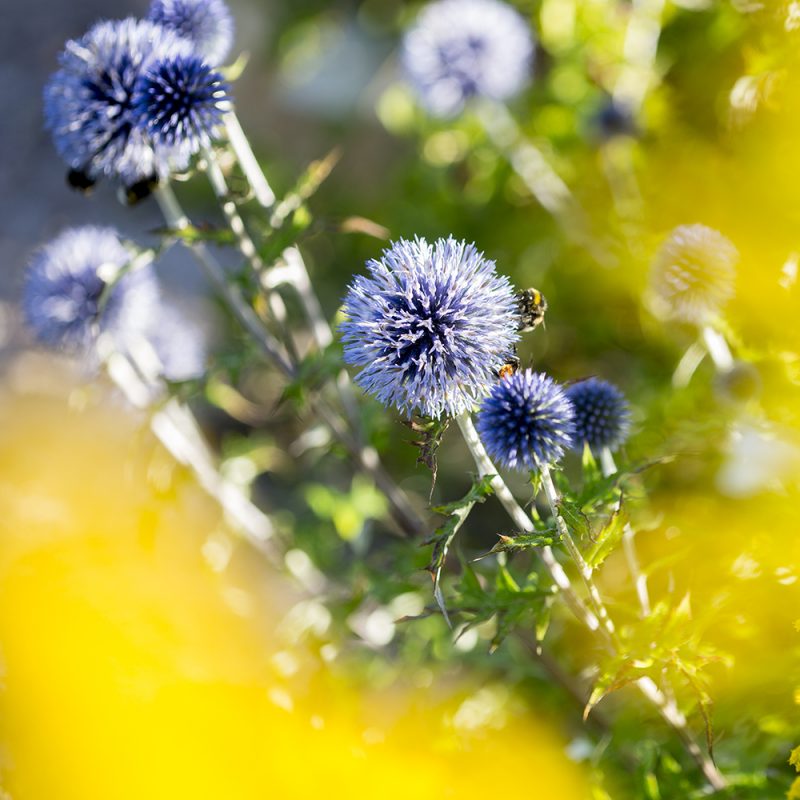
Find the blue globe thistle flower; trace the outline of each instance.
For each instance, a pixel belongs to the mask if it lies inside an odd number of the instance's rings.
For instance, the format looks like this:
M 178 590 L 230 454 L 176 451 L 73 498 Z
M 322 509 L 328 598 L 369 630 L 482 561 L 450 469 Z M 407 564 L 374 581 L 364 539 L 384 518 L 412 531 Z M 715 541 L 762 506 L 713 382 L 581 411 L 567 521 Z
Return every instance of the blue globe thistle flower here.
M 582 450 L 585 442 L 596 455 L 606 448 L 613 451 L 623 444 L 628 435 L 630 427 L 630 412 L 625 398 L 621 391 L 608 382 L 595 378 L 589 378 L 566 387 L 566 395 L 574 407 L 575 417 L 575 448 Z
M 521 471 L 528 471 L 557 462 L 572 443 L 575 432 L 573 407 L 562 388 L 550 376 L 527 369 L 516 373 L 495 383 L 489 396 L 485 399 L 477 416 L 476 427 L 490 456 L 504 467 Z
M 191 44 L 174 33 L 151 22 L 129 19 L 96 23 L 81 39 L 68 41 L 60 57 L 61 68 L 51 76 L 44 90 L 46 128 L 51 131 L 57 151 L 72 169 L 87 176 L 91 180 L 101 176 L 118 177 L 128 186 L 169 171 L 169 163 L 165 153 L 156 154 L 145 131 L 137 127 L 132 105 L 132 99 L 137 80 L 151 61 L 191 53 Z
M 28 324 L 38 340 L 45 345 L 79 355 L 90 350 L 99 333 L 109 333 L 121 344 L 128 335 L 144 331 L 152 322 L 152 314 L 158 303 L 158 287 L 154 273 L 149 266 L 127 272 L 109 288 L 109 284 L 119 271 L 130 264 L 132 253 L 124 246 L 115 229 L 87 226 L 66 230 L 35 253 L 27 269 L 23 293 L 23 311 Z
M 197 53 L 212 65 L 220 65 L 231 50 L 234 36 L 234 22 L 227 5 L 221 0 L 153 0 L 148 13 L 147 18 L 174 31 L 192 42 Z
M 494 371 L 507 359 L 519 337 L 517 301 L 507 278 L 496 274 L 495 263 L 485 258 L 473 245 L 450 238 L 429 244 L 425 239 L 399 240 L 383 253 L 382 259 L 367 262 L 370 277 L 357 276 L 345 296 L 344 311 L 349 319 L 341 325 L 346 363 L 361 367 L 355 382 L 385 405 L 409 414 L 416 412 L 428 417 L 457 414 L 472 408 L 476 401 L 487 394 L 494 379 Z
M 502 101 L 518 93 L 529 80 L 534 47 L 530 26 L 518 12 L 501 0 L 439 0 L 423 8 L 414 26 L 405 33 L 401 56 L 404 70 L 424 105 L 436 116 L 447 117 L 457 115 L 471 97 L 480 96 Z
M 708 323 L 734 294 L 734 284 L 739 254 L 732 242 L 719 232 L 702 224 L 676 226 L 664 242 L 653 263 L 651 273 L 651 284 L 656 310 L 663 314 L 686 322 L 703 325 Z
M 148 135 L 157 154 L 163 151 L 167 157 L 172 157 L 177 164 L 185 165 L 193 154 L 209 146 L 222 122 L 223 114 L 230 106 L 227 86 L 222 75 L 195 55 L 180 55 L 153 62 L 138 79 L 132 101 L 133 109 L 137 124 Z

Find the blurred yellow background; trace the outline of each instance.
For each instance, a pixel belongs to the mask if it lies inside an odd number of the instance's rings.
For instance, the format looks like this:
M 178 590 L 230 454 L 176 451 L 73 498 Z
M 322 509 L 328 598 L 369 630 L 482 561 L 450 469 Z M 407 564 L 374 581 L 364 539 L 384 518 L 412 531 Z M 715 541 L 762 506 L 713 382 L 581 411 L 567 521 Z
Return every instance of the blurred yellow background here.
M 0 751 L 3 787 L 14 800 L 121 800 L 129 798 L 265 798 L 364 797 L 401 798 L 484 797 L 491 793 L 525 793 L 534 784 L 544 797 L 575 798 L 586 796 L 581 771 L 567 760 L 561 738 L 502 687 L 434 683 L 424 690 L 361 690 L 334 677 L 280 629 L 281 618 L 298 591 L 246 553 L 234 554 L 225 566 L 204 557 L 204 542 L 222 543 L 217 510 L 158 446 L 136 414 L 100 389 L 71 393 L 5 394 L 0 401 L 0 639 L 4 675 L 0 701 Z

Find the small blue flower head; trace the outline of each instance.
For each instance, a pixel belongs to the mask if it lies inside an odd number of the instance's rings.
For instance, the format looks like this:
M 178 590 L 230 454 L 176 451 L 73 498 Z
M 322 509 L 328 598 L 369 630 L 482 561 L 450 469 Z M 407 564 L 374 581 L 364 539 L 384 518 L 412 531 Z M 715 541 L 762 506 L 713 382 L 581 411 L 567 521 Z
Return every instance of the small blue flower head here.
M 662 314 L 685 322 L 704 325 L 711 321 L 733 295 L 736 270 L 739 254 L 732 242 L 719 232 L 702 224 L 677 226 L 669 235 L 659 251 L 653 263 L 651 273 L 651 287 L 656 310 Z
M 519 92 L 529 80 L 534 49 L 530 26 L 517 11 L 500 0 L 438 0 L 423 9 L 414 25 L 405 34 L 402 50 L 402 63 L 409 80 L 427 109 L 436 116 L 451 117 L 460 113 L 469 99 L 477 95 L 503 101 Z
M 148 19 L 172 30 L 191 41 L 197 53 L 206 61 L 214 66 L 220 65 L 229 53 L 233 43 L 234 33 L 234 22 L 227 5 L 221 0 L 153 0 L 148 13 Z
M 136 126 L 132 105 L 133 92 L 140 75 L 153 60 L 190 53 L 192 44 L 154 23 L 130 18 L 120 21 L 107 21 L 96 24 L 81 39 L 68 41 L 60 57 L 61 69 L 52 75 L 45 88 L 45 125 L 51 132 L 58 152 L 71 168 L 93 179 L 103 176 L 118 177 L 128 186 L 169 171 L 168 160 L 156 155 L 145 131 Z
M 224 112 L 230 107 L 228 88 L 221 74 L 194 55 L 180 55 L 151 63 L 138 80 L 132 102 L 137 124 L 148 136 L 156 153 L 171 157 L 179 164 L 185 164 L 191 156 L 203 148 L 209 147 L 221 124 Z
M 537 470 L 541 466 L 555 463 L 561 459 L 565 449 L 571 446 L 574 434 L 574 410 L 563 389 L 547 375 L 527 369 L 500 380 L 494 385 L 490 395 L 485 399 L 477 417 L 476 427 L 490 456 L 504 467 L 521 471 Z
M 155 275 L 150 267 L 139 268 L 115 279 L 119 272 L 130 264 L 132 254 L 125 246 L 114 229 L 88 226 L 66 230 L 36 253 L 28 266 L 23 292 L 23 309 L 28 325 L 42 344 L 76 354 L 89 351 L 100 333 L 108 333 L 121 342 L 130 334 L 142 331 L 151 323 L 153 310 L 158 302 L 158 289 Z
M 574 444 L 576 449 L 582 450 L 586 442 L 594 453 L 598 454 L 605 448 L 614 451 L 623 444 L 628 435 L 630 427 L 630 412 L 624 395 L 612 384 L 596 378 L 589 378 L 566 387 L 566 395 L 574 407 L 576 432 Z
M 431 244 L 419 237 L 413 241 L 401 239 L 385 250 L 381 259 L 368 261 L 369 277 L 356 277 L 344 299 L 344 311 L 348 318 L 341 326 L 346 363 L 361 367 L 355 382 L 386 406 L 393 406 L 405 413 L 437 418 L 468 410 L 491 389 L 495 370 L 505 362 L 519 336 L 517 303 L 508 279 L 497 275 L 494 262 L 486 259 L 473 244 L 442 238 Z

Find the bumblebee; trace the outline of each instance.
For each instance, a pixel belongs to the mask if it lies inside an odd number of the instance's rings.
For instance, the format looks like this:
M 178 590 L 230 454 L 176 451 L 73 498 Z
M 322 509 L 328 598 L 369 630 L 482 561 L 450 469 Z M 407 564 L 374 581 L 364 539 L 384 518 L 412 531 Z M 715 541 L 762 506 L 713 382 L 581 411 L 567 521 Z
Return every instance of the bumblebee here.
M 497 370 L 497 377 L 502 380 L 510 377 L 516 373 L 520 366 L 520 361 L 515 352 L 507 358 L 505 363 Z
M 530 288 L 519 292 L 516 296 L 518 305 L 519 321 L 518 329 L 520 333 L 524 333 L 532 331 L 544 321 L 544 316 L 548 306 L 544 295 L 538 290 L 534 288 Z

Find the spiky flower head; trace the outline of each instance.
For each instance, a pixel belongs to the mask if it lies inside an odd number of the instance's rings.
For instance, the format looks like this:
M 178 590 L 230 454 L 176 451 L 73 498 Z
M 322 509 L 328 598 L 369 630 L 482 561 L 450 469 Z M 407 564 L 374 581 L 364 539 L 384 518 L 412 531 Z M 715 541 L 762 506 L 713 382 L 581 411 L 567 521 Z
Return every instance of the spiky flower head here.
M 145 131 L 136 125 L 132 105 L 132 98 L 138 78 L 152 61 L 191 52 L 191 44 L 174 33 L 151 22 L 129 18 L 121 21 L 104 21 L 93 26 L 81 39 L 68 41 L 60 57 L 61 68 L 51 76 L 45 88 L 45 125 L 51 132 L 58 152 L 71 168 L 93 179 L 101 176 L 118 177 L 128 186 L 169 171 L 169 163 L 165 153 L 156 155 Z
M 402 64 L 410 82 L 429 111 L 437 116 L 447 117 L 457 115 L 471 97 L 480 96 L 502 101 L 518 93 L 529 80 L 534 49 L 530 26 L 517 11 L 500 0 L 439 0 L 425 7 L 403 39 Z
M 651 271 L 651 286 L 656 309 L 665 316 L 670 316 L 683 321 L 703 325 L 710 321 L 733 295 L 736 270 L 739 254 L 733 243 L 719 232 L 702 224 L 679 225 L 669 235 L 656 256 Z
M 28 325 L 41 343 L 75 354 L 80 354 L 90 350 L 99 333 L 107 333 L 122 343 L 128 336 L 145 330 L 152 320 L 152 313 L 158 302 L 158 289 L 155 275 L 149 266 L 119 274 L 130 265 L 133 254 L 122 242 L 115 229 L 87 226 L 66 230 L 35 253 L 27 269 L 23 293 L 23 309 Z
M 138 79 L 132 102 L 137 125 L 147 134 L 157 155 L 163 153 L 180 164 L 185 164 L 191 155 L 210 145 L 222 123 L 223 114 L 230 106 L 227 86 L 222 75 L 195 55 L 179 55 L 152 62 Z
M 596 378 L 591 378 L 569 385 L 564 392 L 574 407 L 576 432 L 574 442 L 576 449 L 582 450 L 586 442 L 592 451 L 599 454 L 604 448 L 614 451 L 623 444 L 628 435 L 630 427 L 630 412 L 626 399 L 620 390 L 610 383 Z
M 518 314 L 515 296 L 507 278 L 496 274 L 495 263 L 485 258 L 475 245 L 449 238 L 429 243 L 424 239 L 398 240 L 379 259 L 367 262 L 370 277 L 358 276 L 350 286 L 344 301 L 344 311 L 348 318 L 341 326 L 346 363 L 361 367 L 355 382 L 385 405 L 394 407 L 407 414 L 415 413 L 436 418 L 466 411 L 488 393 L 497 368 L 503 364 L 518 339 Z
M 221 0 L 153 0 L 148 13 L 148 19 L 173 30 L 181 36 L 190 40 L 198 53 L 210 64 L 214 66 L 220 65 L 229 53 L 233 43 L 234 33 L 234 22 L 227 5 Z
M 521 471 L 529 471 L 558 462 L 572 442 L 575 431 L 573 407 L 561 386 L 545 374 L 525 369 L 495 383 L 489 396 L 485 399 L 477 416 L 476 427 L 490 456 L 504 467 Z

